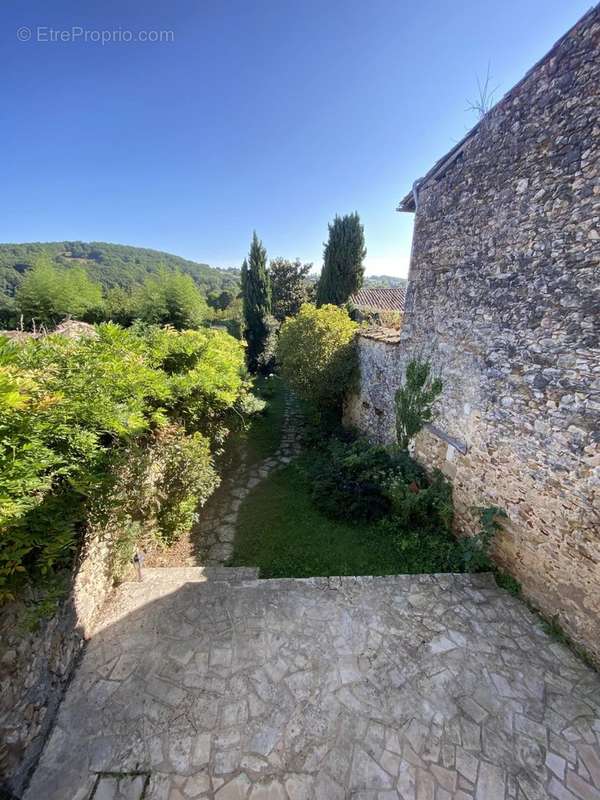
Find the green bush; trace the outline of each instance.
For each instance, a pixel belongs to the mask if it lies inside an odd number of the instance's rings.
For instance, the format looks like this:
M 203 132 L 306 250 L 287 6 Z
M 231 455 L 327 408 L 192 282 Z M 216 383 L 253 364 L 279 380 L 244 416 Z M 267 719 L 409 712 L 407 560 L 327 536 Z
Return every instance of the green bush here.
M 439 470 L 436 470 L 429 481 L 423 476 L 420 481 L 414 480 L 407 481 L 404 475 L 394 477 L 386 484 L 385 492 L 390 502 L 390 513 L 403 528 L 424 530 L 432 528 L 449 532 L 452 530 L 453 515 L 452 494 L 452 487 Z
M 441 393 L 443 387 L 441 379 L 430 377 L 431 367 L 430 362 L 413 359 L 407 365 L 404 385 L 398 389 L 395 396 L 396 424 L 398 445 L 403 449 L 408 449 L 410 442 L 423 427 L 427 423 L 433 419 L 435 402 Z
M 493 506 L 489 507 L 477 507 L 473 510 L 479 513 L 480 531 L 472 536 L 465 536 L 459 539 L 465 571 L 474 572 L 486 571 L 494 568 L 491 558 L 491 549 L 494 538 L 503 529 L 499 520 L 508 516 L 503 509 Z
M 250 385 L 245 374 L 243 344 L 219 330 L 184 331 L 138 326 L 125 330 L 111 323 L 98 327 L 98 337 L 75 340 L 55 335 L 16 344 L 0 338 L 0 597 L 10 598 L 26 578 L 68 565 L 90 506 L 105 490 L 116 467 L 123 462 L 118 456 L 135 446 L 147 453 L 149 439 L 164 431 L 163 450 L 171 454 L 170 476 L 152 499 L 157 515 L 157 532 L 166 541 L 172 541 L 191 521 L 193 496 L 201 500 L 216 486 L 210 452 L 219 448 L 229 427 L 240 419 L 239 407 L 249 406 Z M 140 497 L 139 506 L 149 505 L 148 498 Z
M 208 439 L 198 432 L 187 437 L 180 429 L 175 428 L 168 431 L 159 439 L 160 453 L 164 466 L 156 487 L 156 493 L 160 501 L 156 516 L 156 537 L 165 545 L 171 544 L 187 531 L 197 519 L 197 508 L 203 505 L 217 487 L 220 481 L 215 469 Z
M 312 496 L 317 508 L 327 515 L 352 521 L 380 519 L 392 512 L 393 502 L 388 487 L 395 483 L 408 486 L 422 487 L 426 485 L 425 471 L 404 452 L 399 450 L 370 444 L 367 440 L 344 441 L 337 438 L 331 438 L 319 450 L 314 450 L 306 460 L 305 468 L 312 482 Z
M 317 409 L 328 408 L 340 408 L 344 396 L 350 389 L 356 377 L 357 361 L 354 339 L 358 325 L 350 319 L 346 310 L 333 305 L 325 305 L 319 308 L 305 303 L 296 317 L 286 320 L 281 328 L 277 349 L 277 358 L 283 378 L 300 399 L 307 402 Z

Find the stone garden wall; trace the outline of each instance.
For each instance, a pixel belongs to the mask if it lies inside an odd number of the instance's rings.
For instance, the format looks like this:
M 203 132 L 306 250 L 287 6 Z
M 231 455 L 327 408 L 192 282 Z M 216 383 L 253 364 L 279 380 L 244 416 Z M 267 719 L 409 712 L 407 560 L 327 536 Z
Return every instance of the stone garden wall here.
M 24 602 L 3 606 L 0 615 L 0 789 L 5 788 L 19 796 L 31 769 L 35 765 L 53 721 L 61 698 L 84 642 L 90 632 L 95 615 L 113 586 L 110 564 L 112 550 L 110 538 L 95 531 L 88 539 L 71 582 L 71 591 L 51 616 L 40 619 L 32 630 L 32 619 Z
M 410 357 L 428 358 L 445 383 L 437 426 L 418 436 L 417 455 L 428 466 L 441 468 L 453 481 L 459 524 L 468 532 L 476 529 L 472 506 L 498 505 L 509 515 L 496 556 L 521 582 L 526 593 L 548 617 L 557 614 L 562 626 L 600 660 L 600 9 L 596 7 L 489 113 L 459 149 L 419 186 L 406 310 L 401 335 L 367 333 L 358 339 L 362 380 L 360 394 L 349 402 L 347 418 L 379 440 L 390 441 L 394 435 L 393 396 Z

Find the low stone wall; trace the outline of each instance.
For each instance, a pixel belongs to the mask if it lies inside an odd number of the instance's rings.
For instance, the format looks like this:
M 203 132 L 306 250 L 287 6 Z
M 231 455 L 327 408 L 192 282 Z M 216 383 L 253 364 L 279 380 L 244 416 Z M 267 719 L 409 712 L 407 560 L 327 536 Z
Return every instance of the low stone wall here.
M 344 424 L 366 433 L 372 440 L 382 443 L 387 443 L 395 440 L 395 422 L 394 401 L 395 393 L 401 383 L 401 375 L 397 353 L 400 340 L 399 331 L 381 328 L 362 331 L 357 340 L 358 359 L 360 374 L 360 384 L 359 391 L 347 399 L 344 410 Z
M 50 618 L 42 619 L 34 631 L 27 629 L 28 615 L 25 603 L 13 603 L 3 607 L 0 616 L 0 785 L 19 797 L 30 772 L 38 758 L 52 724 L 64 690 L 85 640 L 90 634 L 95 615 L 112 588 L 113 583 L 109 568 L 112 549 L 109 539 L 95 532 L 87 542 L 71 581 L 71 589 L 68 596 Z

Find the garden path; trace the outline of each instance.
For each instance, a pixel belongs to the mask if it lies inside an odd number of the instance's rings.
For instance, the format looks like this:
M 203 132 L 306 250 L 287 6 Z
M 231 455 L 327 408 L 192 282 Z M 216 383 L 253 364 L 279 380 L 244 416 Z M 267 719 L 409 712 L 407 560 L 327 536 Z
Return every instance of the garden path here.
M 293 397 L 288 393 L 286 397 L 281 443 L 275 453 L 258 463 L 248 464 L 247 454 L 242 452 L 239 466 L 224 481 L 215 498 L 211 499 L 201 514 L 200 520 L 193 534 L 195 540 L 198 558 L 190 559 L 190 563 L 199 563 L 213 566 L 227 563 L 232 556 L 237 519 L 242 502 L 255 486 L 268 476 L 271 471 L 290 462 L 301 450 L 302 416 Z

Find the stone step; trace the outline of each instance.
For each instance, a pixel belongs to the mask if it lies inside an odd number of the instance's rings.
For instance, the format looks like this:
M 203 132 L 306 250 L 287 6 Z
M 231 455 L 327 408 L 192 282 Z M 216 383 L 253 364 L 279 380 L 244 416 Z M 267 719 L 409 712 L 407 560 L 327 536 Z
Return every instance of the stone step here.
M 158 567 L 142 569 L 142 583 L 166 583 L 174 585 L 178 584 L 212 582 L 238 583 L 256 580 L 258 576 L 258 568 L 248 567 L 241 567 L 237 568 L 217 566 L 204 566 L 200 567 Z M 134 583 L 139 582 L 134 580 L 127 583 Z

